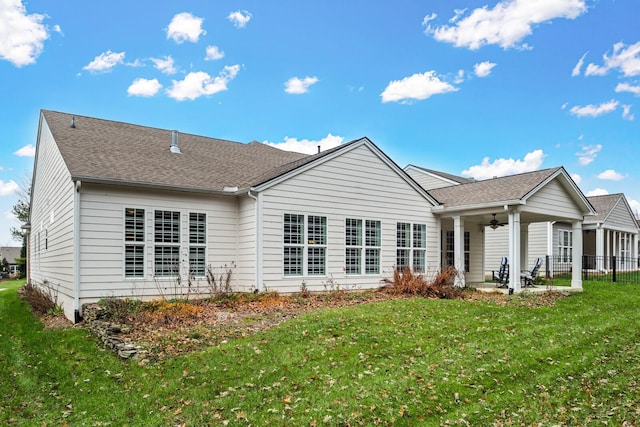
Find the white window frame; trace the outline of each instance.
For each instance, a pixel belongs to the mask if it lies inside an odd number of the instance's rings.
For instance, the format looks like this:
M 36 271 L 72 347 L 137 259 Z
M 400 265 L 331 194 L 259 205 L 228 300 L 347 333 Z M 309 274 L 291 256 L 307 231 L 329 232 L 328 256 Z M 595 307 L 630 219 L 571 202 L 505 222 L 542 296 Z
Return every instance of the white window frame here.
M 174 278 L 180 276 L 180 260 L 181 238 L 181 218 L 182 216 L 180 211 L 160 209 L 155 209 L 153 218 L 154 232 L 154 261 L 153 268 L 154 276 L 158 278 Z M 161 234 L 158 233 L 158 224 L 157 213 L 165 214 L 170 213 L 171 217 L 168 223 L 171 227 L 171 230 L 165 230 L 165 218 L 159 228 L 163 228 Z M 163 252 L 169 250 L 169 262 L 165 261 L 166 254 Z M 177 224 L 177 232 L 173 229 L 176 222 Z M 160 254 L 161 267 L 158 269 L 159 261 Z M 168 234 L 169 241 L 165 238 Z M 157 253 L 160 249 L 161 254 Z M 173 217 L 177 214 L 177 218 Z
M 412 226 L 412 268 L 415 273 L 426 273 L 426 224 L 414 223 Z
M 203 212 L 189 212 L 189 220 L 188 225 L 189 229 L 188 236 L 189 258 L 189 274 L 193 277 L 206 277 L 207 259 L 207 214 Z M 198 272 L 194 266 L 197 261 L 198 263 Z M 193 216 L 198 217 L 194 223 Z M 196 229 L 194 232 L 194 226 Z
M 345 274 L 354 276 L 363 274 L 368 275 L 373 275 L 380 274 L 381 268 L 380 258 L 381 250 L 381 220 L 354 218 L 345 218 Z M 350 227 L 349 222 L 355 222 L 355 236 L 348 232 Z M 357 263 L 349 262 L 350 259 Z
M 326 277 L 327 273 L 328 220 L 326 216 L 320 215 L 292 213 L 283 213 L 283 246 L 282 273 L 284 277 Z M 295 229 L 291 229 L 292 223 L 286 220 L 296 218 Z M 287 259 L 299 260 L 296 264 L 286 263 Z M 291 265 L 296 268 L 293 273 Z
M 444 259 L 444 267 L 455 267 L 455 234 L 454 230 L 445 230 L 445 246 L 444 250 L 445 254 Z M 464 231 L 463 236 L 463 246 L 464 268 L 466 274 L 470 272 L 470 231 Z
M 146 254 L 146 209 L 132 206 L 125 206 L 123 209 L 123 276 L 127 279 L 143 279 L 146 274 L 145 262 Z M 137 271 L 139 269 L 136 266 L 137 255 L 141 252 L 142 258 L 141 264 L 142 266 L 141 273 L 132 275 L 128 274 L 128 259 L 128 248 L 132 248 L 137 252 L 134 256 L 133 266 L 133 270 Z M 140 231 L 135 224 L 133 230 L 129 230 L 128 227 L 127 214 L 130 210 L 134 212 L 140 211 L 142 214 L 142 227 Z M 131 231 L 133 234 L 130 239 L 127 234 Z M 136 235 L 141 232 L 141 236 Z M 134 216 L 134 222 L 136 219 Z
M 411 238 L 412 226 L 410 222 L 397 222 L 396 227 L 396 268 L 402 271 L 405 268 L 411 268 L 412 264 L 411 259 Z
M 558 256 L 559 262 L 564 263 L 571 263 L 572 261 L 573 239 L 571 230 L 558 230 Z

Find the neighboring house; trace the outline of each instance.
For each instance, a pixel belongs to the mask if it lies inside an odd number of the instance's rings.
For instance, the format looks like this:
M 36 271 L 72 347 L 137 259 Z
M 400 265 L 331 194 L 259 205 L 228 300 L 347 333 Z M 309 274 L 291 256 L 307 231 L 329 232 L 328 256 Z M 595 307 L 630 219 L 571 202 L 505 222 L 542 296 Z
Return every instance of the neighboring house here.
M 20 258 L 21 251 L 21 247 L 12 247 L 0 246 L 0 263 L 4 259 L 6 259 L 9 265 L 9 269 L 7 272 L 10 277 L 16 277 L 19 272 L 19 265 L 17 260 Z M 0 274 L 2 271 L 2 265 L 0 265 Z
M 272 290 L 287 293 L 308 290 L 375 288 L 397 268 L 408 267 L 418 272 L 433 274 L 444 265 L 453 265 L 461 272 L 455 280 L 460 284 L 484 281 L 484 226 L 496 212 L 511 228 L 509 251 L 516 263 L 520 256 L 521 222 L 563 221 L 572 223 L 573 230 L 581 230 L 583 217 L 593 213 L 590 205 L 562 167 L 487 181 L 469 182 L 428 192 L 419 183 L 417 172 L 406 173 L 366 137 L 314 155 L 287 152 L 256 142 L 245 144 L 136 125 L 44 110 L 40 116 L 31 195 L 28 248 L 28 280 L 55 293 L 67 317 L 79 321 L 83 304 L 107 297 L 151 298 L 182 296 L 186 293 L 207 293 L 209 272 L 230 272 L 233 291 Z M 582 288 L 579 274 L 571 283 L 576 288 Z M 518 292 L 521 284 L 514 280 L 509 285 Z

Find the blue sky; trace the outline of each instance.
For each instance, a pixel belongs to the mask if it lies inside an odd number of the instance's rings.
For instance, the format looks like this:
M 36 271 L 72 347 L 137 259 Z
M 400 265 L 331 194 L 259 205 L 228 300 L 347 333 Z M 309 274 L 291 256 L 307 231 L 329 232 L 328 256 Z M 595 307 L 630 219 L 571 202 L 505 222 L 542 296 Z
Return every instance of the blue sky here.
M 409 163 L 479 179 L 564 165 L 586 195 L 624 192 L 634 209 L 640 211 L 639 163 L 640 151 L 640 3 L 636 0 L 465 0 L 333 1 L 130 1 L 88 2 L 84 1 L 0 0 L 0 139 L 0 245 L 12 244 L 8 228 L 19 225 L 10 214 L 19 186 L 29 184 L 40 109 L 49 109 L 244 142 L 255 140 L 297 150 L 315 151 L 318 144 L 328 148 L 366 135 L 402 167 Z

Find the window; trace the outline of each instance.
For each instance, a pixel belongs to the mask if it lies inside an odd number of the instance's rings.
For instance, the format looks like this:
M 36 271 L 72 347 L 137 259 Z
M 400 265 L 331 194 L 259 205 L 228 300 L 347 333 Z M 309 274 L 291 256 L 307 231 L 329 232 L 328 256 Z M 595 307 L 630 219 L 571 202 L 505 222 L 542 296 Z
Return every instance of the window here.
M 454 254 L 455 256 L 455 237 L 453 230 L 447 230 L 445 236 L 445 243 L 444 266 L 449 267 L 453 267 L 455 263 Z M 469 266 L 470 262 L 470 232 L 465 231 L 463 237 L 463 248 L 464 268 L 465 272 L 469 272 L 470 270 Z
M 558 253 L 560 262 L 572 262 L 572 231 L 566 230 L 559 230 L 558 249 Z
M 196 277 L 204 277 L 206 273 L 206 214 L 202 213 L 189 213 L 189 265 L 190 275 Z
M 396 266 L 397 269 L 402 270 L 411 266 L 410 261 L 410 245 L 411 223 L 397 223 L 397 243 Z
M 125 224 L 124 228 L 125 254 L 125 263 L 124 273 L 126 278 L 135 278 L 144 277 L 144 269 L 145 235 L 144 225 L 145 221 L 145 213 L 144 209 L 129 208 L 125 208 Z
M 364 242 L 363 239 L 363 220 L 348 218 L 345 221 L 345 274 L 361 274 L 363 270 L 363 258 L 362 256 L 364 248 L 364 270 L 365 274 L 380 274 L 380 252 L 381 240 L 380 221 L 372 220 L 364 220 Z
M 326 269 L 327 222 L 325 216 L 308 216 L 296 214 L 284 214 L 283 231 L 283 272 L 285 276 L 318 275 L 326 275 Z M 305 229 L 305 219 L 307 220 L 307 226 Z M 305 270 L 305 256 L 306 258 L 306 273 Z
M 154 257 L 154 275 L 165 277 L 176 276 L 179 274 L 180 256 L 180 212 L 174 211 L 160 211 L 156 210 L 154 214 L 154 240 L 155 244 Z
M 419 273 L 424 273 L 426 270 L 426 262 L 425 258 L 426 246 L 426 224 L 413 224 L 413 262 L 412 264 L 414 272 Z

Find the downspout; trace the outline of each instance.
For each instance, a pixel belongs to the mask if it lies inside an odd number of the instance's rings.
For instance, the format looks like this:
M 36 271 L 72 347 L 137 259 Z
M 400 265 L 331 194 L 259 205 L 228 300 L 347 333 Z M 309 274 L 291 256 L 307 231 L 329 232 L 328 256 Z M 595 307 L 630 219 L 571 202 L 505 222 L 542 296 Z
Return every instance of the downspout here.
M 256 232 L 255 247 L 255 252 L 256 256 L 255 261 L 255 291 L 263 291 L 263 235 L 262 212 L 262 193 L 257 192 L 257 195 L 253 195 L 251 189 L 249 189 L 247 195 L 255 201 L 255 228 Z
M 75 182 L 74 192 L 73 215 L 73 274 L 74 314 L 74 323 L 78 323 L 82 319 L 80 313 L 80 197 L 81 181 L 79 180 Z

